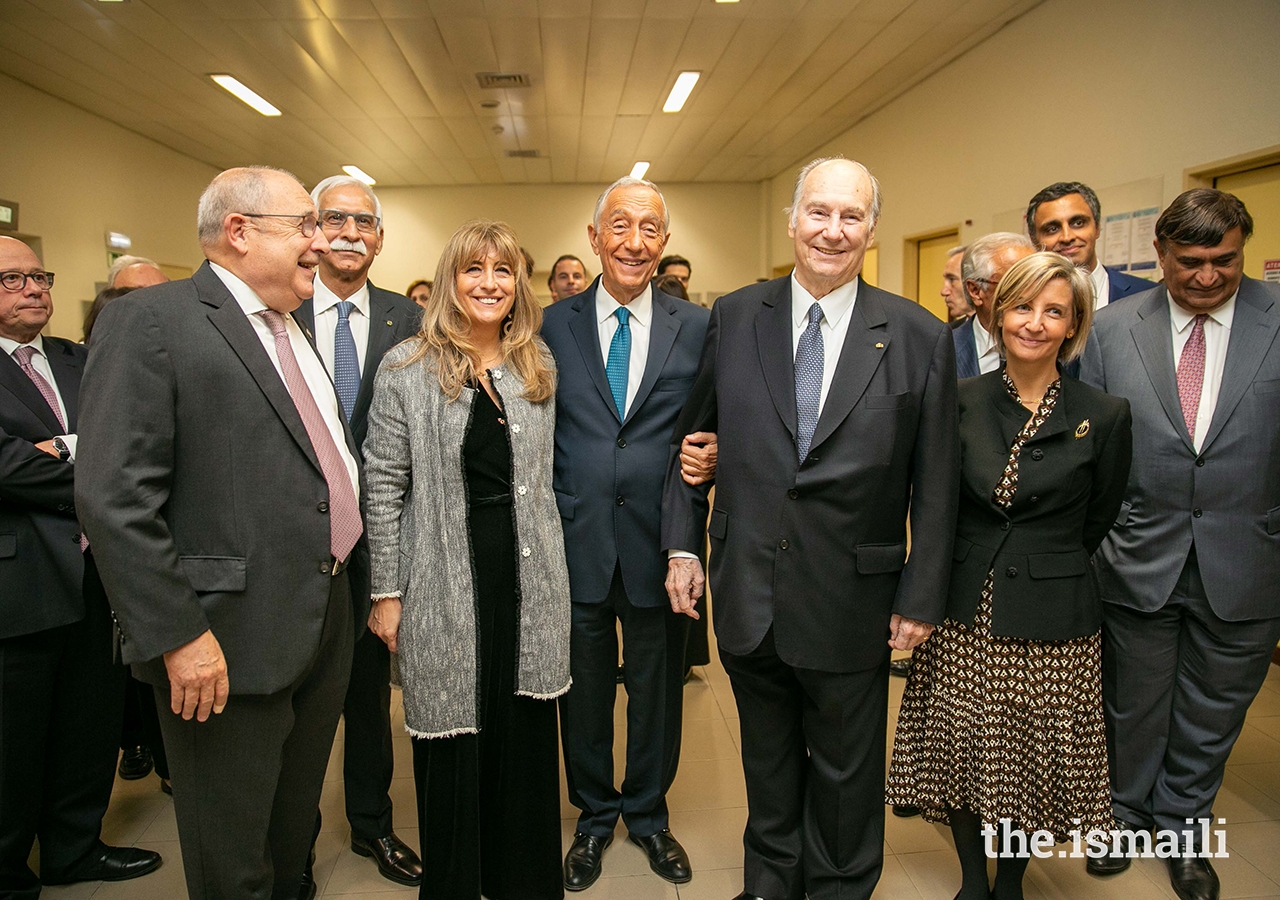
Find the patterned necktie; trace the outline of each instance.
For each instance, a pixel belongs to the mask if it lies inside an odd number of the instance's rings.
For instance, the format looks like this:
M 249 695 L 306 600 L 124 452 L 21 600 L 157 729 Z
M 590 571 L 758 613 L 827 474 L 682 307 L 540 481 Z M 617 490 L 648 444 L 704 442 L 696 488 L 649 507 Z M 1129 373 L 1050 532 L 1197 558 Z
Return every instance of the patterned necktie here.
M 798 423 L 796 440 L 799 460 L 802 464 L 808 454 L 819 416 L 822 380 L 824 368 L 824 345 L 820 326 L 823 316 L 822 308 L 818 302 L 814 302 L 808 312 L 809 323 L 799 340 L 794 361 L 794 374 Z
M 354 305 L 351 301 L 341 301 L 336 304 L 338 319 L 335 334 L 334 357 L 334 381 L 337 394 L 346 420 L 350 422 L 359 390 L 361 377 L 354 338 L 352 334 L 349 318 Z
M 361 535 L 363 528 L 355 492 L 346 466 L 303 375 L 291 344 L 283 316 L 274 310 L 263 310 L 260 314 L 268 324 L 273 334 L 277 354 L 287 387 L 306 430 L 329 488 L 331 532 L 331 552 L 337 561 L 345 560 Z
M 1204 376 L 1206 349 L 1204 330 L 1204 323 L 1207 318 L 1206 314 L 1195 315 L 1192 330 L 1184 346 L 1176 372 L 1180 403 L 1188 433 L 1194 442 Z
M 607 359 L 606 373 L 610 387 L 620 418 L 625 418 L 625 412 L 630 358 L 631 336 L 629 325 L 630 311 L 621 305 L 615 312 L 619 322 L 611 342 Z
M 22 370 L 37 388 L 49 406 L 63 433 L 66 433 L 66 424 L 61 414 L 56 393 L 50 383 L 32 366 L 32 358 L 36 352 L 36 348 L 29 346 L 23 346 L 14 351 L 12 355 Z

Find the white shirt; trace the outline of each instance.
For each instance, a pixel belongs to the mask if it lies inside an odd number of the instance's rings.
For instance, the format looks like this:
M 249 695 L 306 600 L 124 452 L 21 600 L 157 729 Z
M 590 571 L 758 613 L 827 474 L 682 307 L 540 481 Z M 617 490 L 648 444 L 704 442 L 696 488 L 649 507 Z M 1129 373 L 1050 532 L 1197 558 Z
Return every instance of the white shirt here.
M 1233 294 L 1229 300 L 1215 311 L 1209 313 L 1203 327 L 1205 342 L 1205 364 L 1203 381 L 1197 416 L 1195 433 L 1192 437 L 1195 450 L 1200 451 L 1212 421 L 1222 381 L 1237 293 Z M 1175 375 L 1184 349 L 1192 330 L 1195 315 L 1178 306 L 1170 297 L 1168 301 L 1170 308 Z
M 1001 364 L 1001 358 L 993 336 L 983 325 L 980 318 L 975 314 L 973 322 L 973 329 L 979 372 L 985 374 L 997 370 Z
M 645 372 L 652 324 L 652 285 L 646 285 L 644 291 L 626 305 L 630 312 L 629 323 L 631 341 L 626 396 L 624 408 L 628 413 Z M 596 310 L 602 357 L 607 367 L 609 350 L 619 322 L 615 312 L 622 305 L 609 294 L 601 281 L 596 292 Z
M 0 349 L 12 357 L 14 352 L 24 346 L 32 346 L 36 351 L 31 360 L 32 367 L 49 383 L 57 400 L 59 417 L 64 424 L 68 422 L 65 404 L 56 380 L 43 349 L 42 335 L 37 334 L 34 340 L 25 345 L 0 336 Z M 71 461 L 74 461 L 78 436 L 73 434 L 57 435 L 63 440 L 71 454 Z M 18 364 L 15 358 L 13 363 Z
M 1094 291 L 1094 305 L 1095 311 L 1107 306 L 1109 302 L 1109 275 L 1106 269 L 1099 260 L 1095 266 L 1094 270 L 1088 275 Z
M 818 302 L 823 310 L 823 317 L 819 326 L 823 341 L 823 371 L 819 402 L 819 415 L 822 411 L 844 345 L 851 318 L 850 312 L 855 305 L 860 278 L 856 277 L 850 282 L 837 288 L 818 301 L 800 284 L 793 273 L 791 277 L 792 329 L 793 361 L 801 337 L 809 324 L 809 310 L 814 302 Z
M 335 305 L 343 300 L 326 286 L 317 273 L 314 283 L 315 292 L 313 302 L 315 348 L 332 377 L 334 373 L 335 357 L 335 335 L 339 316 Z M 363 375 L 370 327 L 370 295 L 367 281 L 346 300 L 354 305 L 348 318 L 356 349 L 358 369 Z
M 347 445 L 336 393 L 328 374 L 316 353 L 291 315 L 282 314 L 290 343 L 306 384 L 317 406 L 346 467 L 354 490 L 359 496 L 359 475 L 356 462 Z M 288 388 L 275 347 L 275 339 L 268 323 L 259 313 L 268 308 L 248 285 L 228 270 L 211 262 L 211 269 L 226 286 L 244 312 L 286 388 Z

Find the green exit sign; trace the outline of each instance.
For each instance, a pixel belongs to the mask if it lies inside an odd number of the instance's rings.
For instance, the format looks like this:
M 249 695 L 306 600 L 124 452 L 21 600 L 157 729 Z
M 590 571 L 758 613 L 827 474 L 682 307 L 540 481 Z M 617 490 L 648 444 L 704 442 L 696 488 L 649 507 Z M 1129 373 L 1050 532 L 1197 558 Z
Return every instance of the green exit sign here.
M 15 231 L 18 229 L 18 222 L 19 206 L 16 202 L 0 199 L 0 230 Z

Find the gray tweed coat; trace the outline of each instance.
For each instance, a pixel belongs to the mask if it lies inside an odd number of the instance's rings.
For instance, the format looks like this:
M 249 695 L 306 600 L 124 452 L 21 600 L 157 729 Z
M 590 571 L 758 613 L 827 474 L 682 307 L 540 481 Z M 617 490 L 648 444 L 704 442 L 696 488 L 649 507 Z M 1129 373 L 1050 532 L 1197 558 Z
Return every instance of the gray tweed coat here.
M 377 372 L 364 451 L 368 492 L 366 522 L 371 561 L 373 599 L 402 596 L 403 610 L 399 636 L 399 668 L 404 700 L 406 731 L 418 738 L 448 737 L 478 731 L 476 608 L 463 450 L 477 392 L 468 388 L 451 404 L 442 392 L 430 360 L 398 368 L 416 347 L 412 339 L 386 353 Z M 512 492 L 520 606 L 516 682 L 517 694 L 551 700 L 569 687 L 570 596 L 561 525 L 552 487 L 554 399 L 534 405 L 520 397 L 524 387 L 514 372 L 503 367 L 493 370 L 493 383 L 506 411 L 513 469 Z

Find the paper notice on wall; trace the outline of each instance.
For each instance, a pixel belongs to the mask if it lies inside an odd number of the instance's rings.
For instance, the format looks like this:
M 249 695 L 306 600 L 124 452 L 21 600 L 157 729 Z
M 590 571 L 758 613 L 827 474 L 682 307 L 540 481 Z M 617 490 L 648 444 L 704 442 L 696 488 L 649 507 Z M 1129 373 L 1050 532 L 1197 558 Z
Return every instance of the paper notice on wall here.
M 1131 222 L 1129 271 L 1134 272 L 1150 271 L 1157 268 L 1157 258 L 1154 245 L 1155 225 L 1160 211 L 1158 207 L 1133 211 Z
M 1270 259 L 1263 262 L 1263 278 L 1264 282 L 1280 283 L 1280 259 Z
M 1105 216 L 1103 236 L 1103 265 L 1124 270 L 1128 268 L 1130 261 L 1130 252 L 1132 213 L 1127 212 Z

